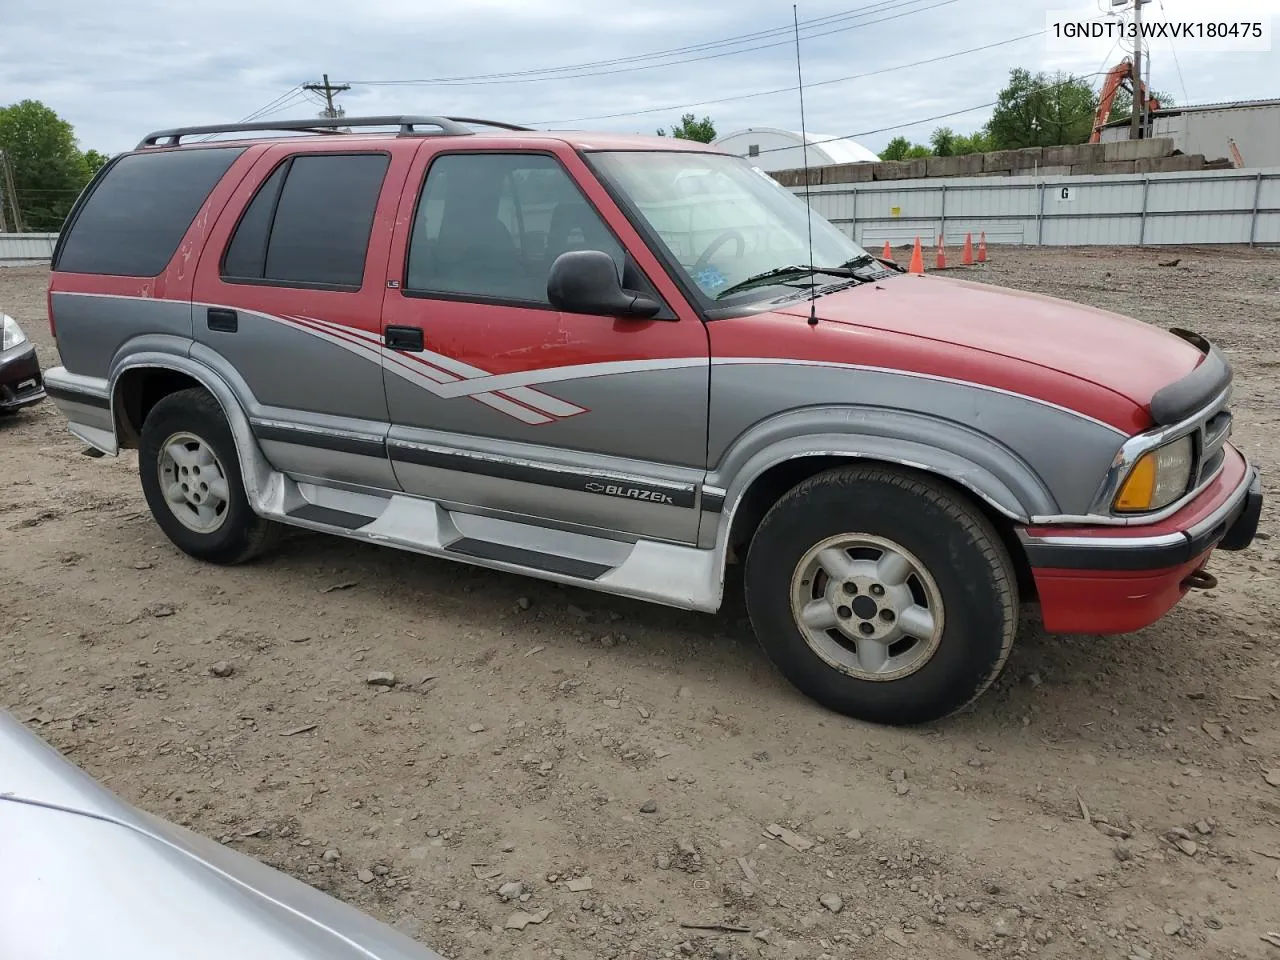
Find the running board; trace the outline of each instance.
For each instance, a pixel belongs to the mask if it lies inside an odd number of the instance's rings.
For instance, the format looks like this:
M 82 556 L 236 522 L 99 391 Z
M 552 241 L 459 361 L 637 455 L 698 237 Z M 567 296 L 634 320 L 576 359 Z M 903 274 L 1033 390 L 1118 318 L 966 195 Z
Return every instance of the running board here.
M 449 552 L 470 559 L 497 561 L 587 580 L 597 580 L 613 568 L 603 564 L 496 543 L 465 537 L 451 542 L 447 548 Z
M 375 517 L 352 513 L 311 503 L 289 511 L 287 515 L 288 519 L 339 527 L 349 530 L 359 529 L 374 521 Z
M 719 608 L 723 584 L 713 551 L 652 541 L 624 541 L 448 509 L 434 501 L 406 495 L 356 491 L 296 480 L 271 470 L 255 508 L 261 515 L 285 524 L 495 569 L 693 610 L 713 612 Z

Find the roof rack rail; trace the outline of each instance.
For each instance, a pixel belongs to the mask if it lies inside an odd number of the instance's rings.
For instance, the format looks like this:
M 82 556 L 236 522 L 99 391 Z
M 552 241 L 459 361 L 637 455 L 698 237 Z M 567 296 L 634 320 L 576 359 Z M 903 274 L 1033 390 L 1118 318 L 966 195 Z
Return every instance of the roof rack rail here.
M 474 133 L 456 119 L 430 116 L 375 116 L 362 117 L 320 118 L 296 121 L 263 121 L 183 127 L 151 132 L 139 142 L 137 149 L 158 146 L 178 146 L 183 137 L 213 134 L 266 131 L 293 132 L 333 135 L 342 135 L 345 128 L 387 126 L 398 126 L 400 135 L 416 134 L 418 127 L 436 127 L 443 136 L 466 136 Z M 494 122 L 473 120 L 468 122 L 504 127 L 508 125 Z
M 533 128 L 504 122 L 462 117 L 446 117 L 445 119 L 459 123 L 471 124 L 475 125 L 491 127 L 510 131 L 529 132 L 535 132 Z

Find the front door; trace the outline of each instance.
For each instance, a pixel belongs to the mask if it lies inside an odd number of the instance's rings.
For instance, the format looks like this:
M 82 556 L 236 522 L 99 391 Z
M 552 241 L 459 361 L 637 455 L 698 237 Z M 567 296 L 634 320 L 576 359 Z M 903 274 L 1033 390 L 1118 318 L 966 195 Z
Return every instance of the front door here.
M 699 483 L 705 470 L 709 364 L 707 331 L 576 154 L 570 150 L 541 152 L 459 151 L 428 141 L 411 168 L 391 253 L 391 277 L 383 304 L 384 376 L 391 427 L 388 451 L 403 489 L 453 506 L 588 532 L 691 543 L 697 536 Z M 548 270 L 558 254 L 573 249 L 601 249 L 613 256 L 627 287 L 645 289 L 667 304 L 658 318 L 645 320 L 561 313 L 549 305 L 546 292 Z

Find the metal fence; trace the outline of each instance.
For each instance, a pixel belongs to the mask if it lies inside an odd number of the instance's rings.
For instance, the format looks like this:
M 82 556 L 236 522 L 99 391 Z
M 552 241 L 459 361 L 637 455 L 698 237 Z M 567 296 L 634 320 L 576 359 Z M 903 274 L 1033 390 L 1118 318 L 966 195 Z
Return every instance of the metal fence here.
M 951 178 L 837 184 L 792 188 L 797 195 L 809 197 L 814 209 L 866 247 L 909 244 L 918 236 L 930 244 L 940 235 L 951 245 L 962 241 L 966 233 L 985 232 L 989 244 L 1088 245 L 1280 244 L 1280 167 L 1257 170 L 1217 170 L 1188 173 L 1085 176 Z
M 0 233 L 0 265 L 10 265 L 29 262 L 46 262 L 50 260 L 58 237 L 58 233 Z

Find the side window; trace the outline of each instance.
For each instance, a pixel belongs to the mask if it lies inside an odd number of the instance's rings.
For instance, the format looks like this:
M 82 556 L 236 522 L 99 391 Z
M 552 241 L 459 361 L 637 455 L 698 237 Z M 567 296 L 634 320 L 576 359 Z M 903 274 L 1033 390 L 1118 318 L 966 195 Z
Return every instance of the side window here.
M 281 164 L 257 192 L 242 216 L 226 252 L 221 273 L 226 277 L 262 279 L 265 266 L 267 244 L 276 207 L 289 163 Z
M 63 234 L 52 269 L 66 272 L 143 277 L 156 276 L 166 267 L 206 198 L 245 148 L 190 148 L 127 155 L 111 165 L 83 201 Z
M 378 197 L 389 163 L 388 155 L 371 153 L 346 155 L 316 154 L 295 156 L 281 165 L 261 186 L 245 210 L 228 245 L 222 267 L 222 276 L 228 280 L 354 290 L 361 284 Z
M 612 255 L 621 275 L 625 259 L 622 247 L 556 159 L 540 154 L 475 154 L 445 154 L 431 163 L 419 203 L 409 249 L 405 287 L 407 291 L 547 304 L 547 277 L 552 263 L 560 254 L 573 249 L 600 249 Z

